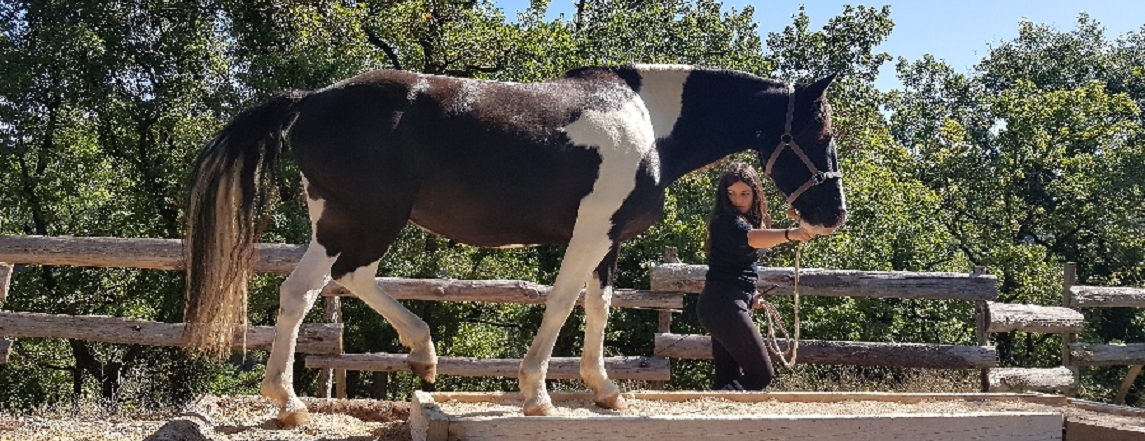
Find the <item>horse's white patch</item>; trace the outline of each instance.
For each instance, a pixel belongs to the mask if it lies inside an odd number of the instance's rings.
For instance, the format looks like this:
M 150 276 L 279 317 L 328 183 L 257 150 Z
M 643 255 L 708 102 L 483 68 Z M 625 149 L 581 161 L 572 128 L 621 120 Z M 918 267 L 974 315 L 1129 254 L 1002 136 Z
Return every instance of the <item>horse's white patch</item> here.
M 694 68 L 684 65 L 660 65 L 638 64 L 634 66 L 642 79 L 639 95 L 647 107 L 654 131 L 656 140 L 670 136 L 675 125 L 681 114 L 684 84 Z
M 429 88 L 429 81 L 427 77 L 423 75 L 418 75 L 417 81 L 410 88 L 407 93 L 406 99 L 411 102 L 415 100 L 418 95 Z
M 582 199 L 578 212 L 577 224 L 574 234 L 588 234 L 592 240 L 609 241 L 608 232 L 612 226 L 611 218 L 635 187 L 637 174 L 642 161 L 646 159 L 658 163 L 657 152 L 654 148 L 654 133 L 647 123 L 648 117 L 647 110 L 641 101 L 631 100 L 617 109 L 609 111 L 586 111 L 575 121 L 564 128 L 567 135 L 573 144 L 595 149 L 601 157 L 599 172 L 591 192 Z M 659 180 L 659 167 L 652 168 L 655 180 Z

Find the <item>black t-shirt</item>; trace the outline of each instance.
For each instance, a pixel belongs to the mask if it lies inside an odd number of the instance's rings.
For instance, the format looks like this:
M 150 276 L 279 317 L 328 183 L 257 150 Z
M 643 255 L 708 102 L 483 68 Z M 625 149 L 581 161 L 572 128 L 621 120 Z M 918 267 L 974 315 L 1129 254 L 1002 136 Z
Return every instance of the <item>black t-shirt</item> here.
M 741 217 L 717 216 L 711 220 L 710 231 L 710 250 L 708 256 L 708 271 L 706 275 L 706 281 L 728 283 L 741 288 L 746 292 L 755 292 L 757 281 L 756 262 L 760 254 L 757 250 L 748 244 L 747 234 L 753 227 Z

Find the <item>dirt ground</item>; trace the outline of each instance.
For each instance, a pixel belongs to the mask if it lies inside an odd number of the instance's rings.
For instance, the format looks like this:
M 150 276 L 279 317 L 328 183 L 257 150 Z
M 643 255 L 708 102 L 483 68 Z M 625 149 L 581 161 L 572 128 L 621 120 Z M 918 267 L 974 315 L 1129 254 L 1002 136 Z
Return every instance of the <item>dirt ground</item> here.
M 312 413 L 310 424 L 287 430 L 274 421 L 276 410 L 262 398 L 249 396 L 223 397 L 205 396 L 179 414 L 140 415 L 134 418 L 108 417 L 89 412 L 48 411 L 35 415 L 16 416 L 0 414 L 0 441 L 216 441 L 255 441 L 270 440 L 293 441 L 405 441 L 411 439 L 408 424 L 409 403 L 367 400 L 333 400 L 303 399 Z

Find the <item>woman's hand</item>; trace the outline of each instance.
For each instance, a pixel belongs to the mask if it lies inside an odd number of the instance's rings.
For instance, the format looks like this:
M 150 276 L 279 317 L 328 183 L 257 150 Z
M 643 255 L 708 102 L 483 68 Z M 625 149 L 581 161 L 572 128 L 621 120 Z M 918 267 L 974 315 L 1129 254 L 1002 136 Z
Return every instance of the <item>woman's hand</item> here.
M 796 241 L 805 243 L 815 238 L 815 235 L 805 229 L 801 227 L 793 228 L 787 230 L 784 237 L 790 241 Z
M 751 308 L 754 310 L 764 309 L 767 303 L 764 296 L 759 293 L 753 295 Z

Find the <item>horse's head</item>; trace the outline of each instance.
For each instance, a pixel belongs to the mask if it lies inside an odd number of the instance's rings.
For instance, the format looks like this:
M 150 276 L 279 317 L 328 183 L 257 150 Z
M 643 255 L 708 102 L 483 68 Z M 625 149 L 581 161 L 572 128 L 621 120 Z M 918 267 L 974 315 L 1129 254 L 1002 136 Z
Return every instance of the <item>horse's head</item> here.
M 788 202 L 798 213 L 804 227 L 814 233 L 824 235 L 829 234 L 846 221 L 846 206 L 841 174 L 834 143 L 831 121 L 831 109 L 825 92 L 834 79 L 832 75 L 808 85 L 798 85 L 787 96 L 785 123 L 780 136 L 770 139 L 766 138 L 759 140 L 757 151 L 766 173 L 785 196 Z

